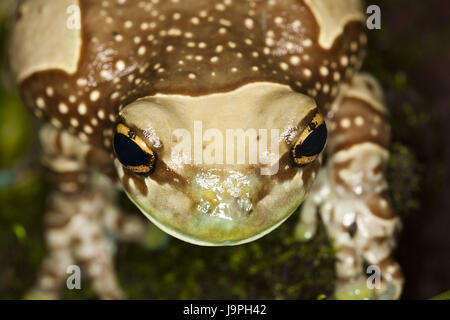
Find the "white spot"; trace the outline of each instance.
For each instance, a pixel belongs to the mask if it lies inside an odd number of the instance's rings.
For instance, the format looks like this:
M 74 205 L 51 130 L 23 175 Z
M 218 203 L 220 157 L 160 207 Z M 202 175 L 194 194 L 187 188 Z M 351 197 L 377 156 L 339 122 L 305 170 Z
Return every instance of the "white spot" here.
M 90 100 L 94 102 L 98 100 L 100 96 L 100 92 L 97 90 L 95 90 L 91 92 L 90 95 Z
M 306 39 L 302 41 L 302 45 L 305 47 L 311 47 L 312 43 L 311 39 Z
M 140 25 L 141 30 L 145 31 L 146 30 L 149 28 L 149 24 L 145 22 Z
M 78 127 L 79 125 L 79 121 L 75 118 L 71 118 L 70 121 L 70 125 L 73 127 Z
M 100 119 L 105 119 L 105 112 L 103 110 L 99 110 L 97 114 Z
M 59 112 L 63 114 L 67 114 L 69 110 L 68 106 L 64 103 L 60 103 L 58 106 L 58 108 Z
M 218 4 L 216 4 L 215 9 L 219 11 L 224 11 L 226 8 L 224 4 L 220 3 Z
M 276 17 L 274 20 L 274 21 L 276 24 L 280 24 L 283 23 L 283 18 L 281 17 Z
M 36 103 L 37 107 L 41 109 L 45 108 L 46 104 L 43 98 L 40 97 L 36 99 Z
M 87 84 L 87 80 L 82 78 L 81 78 L 77 80 L 77 85 L 80 86 L 86 86 Z
M 140 46 L 138 50 L 138 55 L 142 56 L 143 55 L 146 53 L 146 47 L 144 46 Z
M 320 74 L 325 77 L 329 74 L 329 71 L 327 67 L 323 66 L 320 68 Z
M 291 58 L 290 56 L 290 63 L 295 66 L 299 65 L 301 61 L 300 57 L 296 56 L 292 56 Z
M 351 125 L 351 121 L 347 118 L 345 118 L 341 120 L 340 124 L 342 128 L 346 129 L 350 127 Z
M 90 135 L 91 134 L 94 132 L 92 127 L 88 125 L 85 125 L 83 128 L 84 132 Z
M 347 67 L 349 63 L 349 60 L 347 56 L 342 56 L 340 60 L 340 64 L 344 67 Z
M 305 77 L 310 78 L 312 75 L 312 71 L 309 69 L 305 68 L 303 71 L 304 76 L 307 76 Z
M 274 44 L 274 40 L 271 38 L 266 38 L 266 45 L 269 46 L 273 46 Z
M 116 92 L 113 93 L 110 98 L 112 99 L 110 100 L 114 100 L 117 99 L 120 95 L 120 93 L 116 91 Z
M 122 60 L 120 60 L 116 62 L 116 69 L 120 71 L 123 71 L 124 70 L 126 66 L 124 61 Z
M 285 71 L 287 71 L 289 69 L 289 65 L 287 63 L 283 62 L 281 63 L 280 64 L 280 68 Z
M 85 115 L 87 112 L 87 106 L 83 103 L 82 103 L 78 105 L 78 113 L 81 115 Z
M 364 121 L 365 122 L 363 117 L 359 116 L 358 115 L 355 119 L 355 124 L 360 127 L 364 125 Z
M 338 82 L 341 78 L 341 76 L 339 72 L 334 72 L 333 77 L 336 82 Z
M 123 40 L 123 36 L 120 34 L 116 34 L 114 37 L 115 41 L 120 42 L 124 41 Z
M 219 22 L 220 24 L 227 27 L 231 27 L 232 25 L 232 23 L 228 20 L 224 19 L 220 19 Z
M 46 88 L 46 93 L 48 97 L 52 97 L 54 94 L 54 90 L 53 88 L 49 86 L 49 87 Z
M 249 18 L 245 19 L 245 24 L 246 28 L 251 29 L 255 28 L 254 27 L 254 23 L 253 19 Z

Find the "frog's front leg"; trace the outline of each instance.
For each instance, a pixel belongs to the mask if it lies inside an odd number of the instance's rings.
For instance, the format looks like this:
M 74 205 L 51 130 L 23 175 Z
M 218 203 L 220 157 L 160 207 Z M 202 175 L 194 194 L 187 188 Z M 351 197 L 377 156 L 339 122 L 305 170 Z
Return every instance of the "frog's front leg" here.
M 47 125 L 40 130 L 40 138 L 43 150 L 42 163 L 47 170 L 47 175 L 53 188 L 45 218 L 45 230 L 48 249 L 48 255 L 45 259 L 35 287 L 27 298 L 58 298 L 63 284 L 68 276 L 67 269 L 72 264 L 79 265 L 81 269 L 81 277 L 86 276 L 90 279 L 94 289 L 101 298 L 108 299 L 122 298 L 123 294 L 116 280 L 113 261 L 113 252 L 110 241 L 105 232 L 105 221 L 109 216 L 104 204 L 114 203 L 117 192 L 115 186 L 110 183 L 107 188 L 96 188 L 97 180 L 93 177 L 88 168 L 91 158 L 101 162 L 103 155 L 95 154 L 89 145 L 83 143 L 68 133 Z M 108 157 L 105 155 L 105 164 Z
M 315 216 L 317 207 L 328 232 L 337 250 L 336 259 L 336 271 L 338 279 L 336 294 L 337 298 L 362 298 L 375 295 L 379 298 L 399 298 L 402 288 L 403 280 L 399 266 L 392 257 L 392 251 L 395 244 L 395 232 L 400 226 L 400 220 L 391 208 L 385 176 L 385 170 L 389 155 L 390 129 L 387 112 L 383 104 L 382 92 L 377 82 L 371 76 L 359 74 L 355 77 L 351 84 L 344 87 L 340 96 L 331 111 L 328 123 L 329 135 L 327 150 L 328 161 L 321 171 L 309 197 L 302 209 L 301 223 L 297 227 L 297 234 L 304 239 L 310 238 L 315 230 Z M 367 284 L 364 263 L 372 265 L 369 274 L 380 270 L 381 281 Z

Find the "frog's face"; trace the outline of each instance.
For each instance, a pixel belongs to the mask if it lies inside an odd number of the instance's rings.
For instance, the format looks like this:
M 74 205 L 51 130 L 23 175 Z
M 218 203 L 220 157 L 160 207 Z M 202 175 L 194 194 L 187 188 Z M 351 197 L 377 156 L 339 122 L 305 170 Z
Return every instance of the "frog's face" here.
M 147 217 L 163 230 L 176 237 L 189 242 L 202 245 L 233 245 L 257 239 L 277 227 L 300 205 L 305 196 L 318 168 L 317 157 L 324 147 L 326 140 L 326 127 L 313 99 L 295 92 L 287 86 L 271 83 L 252 83 L 230 92 L 195 97 L 176 95 L 159 95 L 142 98 L 127 106 L 121 112 L 121 122 L 117 127 L 114 139 L 115 163 L 121 181 L 128 195 Z M 234 133 L 245 132 L 244 140 L 230 139 L 230 133 Z

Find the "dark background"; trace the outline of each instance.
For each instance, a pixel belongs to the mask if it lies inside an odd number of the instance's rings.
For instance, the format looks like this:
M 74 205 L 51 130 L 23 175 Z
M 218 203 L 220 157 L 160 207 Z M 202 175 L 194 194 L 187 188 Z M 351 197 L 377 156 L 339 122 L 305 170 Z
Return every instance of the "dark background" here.
M 383 29 L 377 34 L 372 35 L 372 55 L 378 55 L 381 66 L 369 62 L 365 67 L 372 68 L 381 77 L 392 75 L 402 83 L 400 87 L 385 80 L 384 85 L 387 91 L 388 104 L 391 110 L 394 130 L 393 142 L 399 142 L 411 150 L 416 158 L 420 181 L 415 194 L 420 204 L 419 210 L 411 210 L 404 219 L 404 229 L 400 239 L 398 255 L 407 280 L 403 297 L 407 299 L 426 298 L 450 288 L 450 186 L 449 182 L 450 142 L 450 2 L 437 0 L 397 0 L 395 1 L 373 1 L 382 7 L 383 17 Z
M 369 32 L 369 54 L 363 69 L 372 73 L 379 79 L 385 89 L 393 127 L 392 155 L 388 174 L 394 206 L 403 218 L 403 230 L 400 236 L 397 255 L 406 278 L 403 299 L 427 299 L 450 289 L 450 170 L 450 2 L 439 0 L 383 0 L 366 3 L 379 5 L 382 10 L 382 29 Z M 309 244 L 299 244 L 293 238 L 293 226 L 297 220 L 293 217 L 281 227 L 260 241 L 238 247 L 213 249 L 193 246 L 173 239 L 154 252 L 128 243 L 118 244 L 117 265 L 119 279 L 129 298 L 143 299 L 174 298 L 243 298 L 314 299 L 331 297 L 334 282 L 333 253 L 323 231 Z M 24 110 L 14 92 L 1 88 L 0 96 L 0 299 L 21 297 L 34 283 L 36 274 L 45 252 L 42 230 L 42 217 L 47 189 L 37 165 L 32 121 Z M 65 291 L 64 297 L 74 299 L 95 298 L 88 283 L 83 283 L 83 290 L 76 292 Z M 129 203 L 124 199 L 124 206 L 129 208 Z

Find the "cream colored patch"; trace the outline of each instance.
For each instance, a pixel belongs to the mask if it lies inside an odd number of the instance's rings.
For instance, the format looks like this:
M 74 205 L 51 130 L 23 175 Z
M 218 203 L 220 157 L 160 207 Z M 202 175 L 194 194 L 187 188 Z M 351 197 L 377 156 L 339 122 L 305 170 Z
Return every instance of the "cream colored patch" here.
M 370 105 L 376 110 L 382 113 L 386 114 L 388 113 L 386 108 L 384 105 L 384 97 L 382 89 L 377 80 L 370 75 L 364 73 L 360 73 L 354 77 L 352 85 L 345 94 L 346 97 L 351 97 L 358 98 L 366 102 Z
M 81 29 L 76 27 L 80 25 L 80 17 L 77 11 L 78 5 L 78 0 L 25 0 L 19 7 L 21 18 L 14 24 L 10 46 L 10 61 L 15 81 L 19 83 L 32 74 L 36 72 L 52 69 L 59 69 L 71 74 L 76 72 L 80 55 L 81 47 Z
M 387 115 L 388 111 L 385 106 L 384 97 L 383 91 L 377 80 L 369 74 L 363 73 L 359 73 L 354 76 L 351 84 L 346 84 L 342 85 L 340 93 L 333 103 L 331 108 L 334 112 L 338 112 L 341 105 L 342 100 L 345 98 L 354 98 L 359 99 L 367 103 L 374 109 L 377 111 Z
M 342 34 L 346 25 L 352 21 L 364 21 L 365 17 L 362 10 L 361 0 L 305 0 L 305 3 L 309 6 L 317 21 L 320 27 L 319 44 L 326 49 L 330 49 L 338 36 Z

